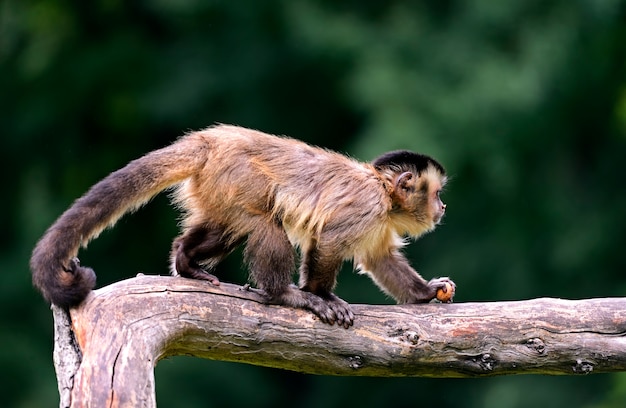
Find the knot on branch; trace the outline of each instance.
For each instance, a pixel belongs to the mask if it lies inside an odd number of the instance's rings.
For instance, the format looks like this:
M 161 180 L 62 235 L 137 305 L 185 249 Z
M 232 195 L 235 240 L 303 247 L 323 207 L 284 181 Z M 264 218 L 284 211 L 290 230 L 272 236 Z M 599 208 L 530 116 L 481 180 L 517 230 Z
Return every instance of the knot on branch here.
M 577 359 L 575 364 L 572 368 L 574 373 L 579 374 L 584 374 L 584 375 L 588 374 L 592 372 L 594 368 L 594 364 L 593 363 L 584 361 L 580 359 Z
M 356 356 L 352 356 L 348 357 L 349 367 L 356 370 L 362 368 L 364 364 L 362 357 L 361 357 L 357 355 Z
M 484 353 L 478 356 L 473 356 L 469 358 L 469 361 L 480 369 L 480 371 L 492 371 L 496 365 L 497 361 L 492 355 L 488 353 Z
M 407 341 L 414 345 L 418 344 L 420 338 L 419 334 L 415 331 L 411 330 L 407 328 L 397 328 L 392 330 L 388 333 L 389 337 L 395 338 L 399 338 L 403 341 Z
M 544 354 L 546 346 L 543 340 L 539 338 L 531 338 L 526 341 L 525 345 L 529 348 L 535 351 L 539 354 Z

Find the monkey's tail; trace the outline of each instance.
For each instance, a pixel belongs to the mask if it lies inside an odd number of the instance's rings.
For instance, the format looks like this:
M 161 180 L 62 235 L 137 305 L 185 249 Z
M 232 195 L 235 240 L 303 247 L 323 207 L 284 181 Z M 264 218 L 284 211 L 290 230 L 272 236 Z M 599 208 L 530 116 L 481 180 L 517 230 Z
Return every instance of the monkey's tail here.
M 112 225 L 126 213 L 135 210 L 147 202 L 158 193 L 188 178 L 202 168 L 207 157 L 208 143 L 198 134 L 191 134 L 169 146 L 152 152 L 131 162 L 124 167 L 112 173 L 93 186 L 55 221 L 35 246 L 30 262 L 33 283 L 42 293 L 45 299 L 61 307 L 71 307 L 80 303 L 95 286 L 96 276 L 91 268 L 81 267 L 76 256 L 80 247 L 85 247 L 90 240 L 98 236 L 103 230 Z

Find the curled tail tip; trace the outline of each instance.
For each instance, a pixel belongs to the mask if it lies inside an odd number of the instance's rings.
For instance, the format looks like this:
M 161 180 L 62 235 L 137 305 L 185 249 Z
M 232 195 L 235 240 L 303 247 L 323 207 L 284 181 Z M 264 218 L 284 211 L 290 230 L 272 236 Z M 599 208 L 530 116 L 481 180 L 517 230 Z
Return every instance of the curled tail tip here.
M 33 283 L 40 291 L 45 299 L 49 302 L 64 308 L 70 308 L 76 306 L 82 302 L 96 285 L 96 275 L 92 268 L 85 267 L 81 267 L 78 258 L 72 258 L 68 263 L 67 267 L 59 264 L 38 264 L 31 259 L 31 267 L 33 274 Z

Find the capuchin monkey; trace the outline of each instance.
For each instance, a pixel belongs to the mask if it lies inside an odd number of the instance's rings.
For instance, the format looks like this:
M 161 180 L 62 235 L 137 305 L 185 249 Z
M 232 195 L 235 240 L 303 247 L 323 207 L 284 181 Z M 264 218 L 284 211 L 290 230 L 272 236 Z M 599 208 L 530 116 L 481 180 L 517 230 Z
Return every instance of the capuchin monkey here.
M 308 145 L 303 142 L 234 126 L 220 125 L 188 134 L 169 146 L 149 153 L 114 172 L 93 186 L 55 221 L 34 248 L 30 262 L 33 282 L 48 301 L 66 309 L 80 304 L 95 286 L 96 276 L 91 268 L 81 266 L 76 256 L 79 249 L 128 212 L 134 211 L 164 189 L 173 188 L 173 202 L 183 211 L 182 234 L 174 240 L 171 255 L 171 273 L 183 277 L 205 280 L 214 285 L 221 284 L 211 270 L 240 244 L 245 244 L 244 255 L 252 282 L 262 289 L 269 303 L 310 310 L 324 322 L 349 328 L 355 318 L 349 305 L 333 293 L 338 272 L 344 260 L 352 260 L 359 271 L 370 276 L 379 287 L 399 303 L 419 303 L 431 301 L 439 288 L 446 292 L 446 284 L 456 287 L 447 277 L 425 281 L 410 265 L 400 251 L 406 236 L 415 238 L 434 229 L 443 217 L 446 207 L 439 195 L 446 182 L 445 169 L 431 157 L 407 151 L 395 151 L 384 154 L 370 163 L 361 163 L 340 154 Z M 299 287 L 292 284 L 296 255 L 295 247 L 300 250 Z

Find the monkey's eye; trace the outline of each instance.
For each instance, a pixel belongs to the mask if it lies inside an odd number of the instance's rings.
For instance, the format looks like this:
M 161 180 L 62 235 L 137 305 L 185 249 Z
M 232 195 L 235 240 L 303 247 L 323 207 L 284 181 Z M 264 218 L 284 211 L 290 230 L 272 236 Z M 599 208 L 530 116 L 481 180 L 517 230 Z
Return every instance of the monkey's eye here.
M 440 194 L 442 190 L 440 189 L 435 192 L 437 193 L 435 193 L 437 198 L 440 198 Z

